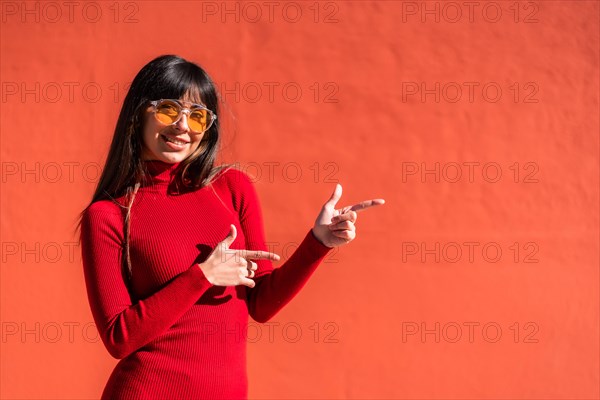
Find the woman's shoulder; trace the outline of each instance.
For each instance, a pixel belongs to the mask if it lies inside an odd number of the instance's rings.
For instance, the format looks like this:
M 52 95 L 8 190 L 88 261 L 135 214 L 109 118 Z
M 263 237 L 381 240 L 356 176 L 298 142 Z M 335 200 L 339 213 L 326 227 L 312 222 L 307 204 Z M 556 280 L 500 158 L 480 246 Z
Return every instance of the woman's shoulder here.
M 105 199 L 101 200 L 98 200 L 92 203 L 83 211 L 84 217 L 93 218 L 95 219 L 101 217 L 111 219 L 118 218 L 122 218 L 123 214 L 123 205 L 118 202 L 118 201 L 110 199 Z
M 228 164 L 220 167 L 220 169 L 215 176 L 214 182 L 218 182 L 227 185 L 231 191 L 243 190 L 249 186 L 253 186 L 253 180 L 248 173 L 244 171 L 236 164 Z
M 81 215 L 81 228 L 80 237 L 93 240 L 101 236 L 114 238 L 118 242 L 122 240 L 124 227 L 124 214 L 120 205 L 111 200 L 96 200 L 85 208 Z
M 236 165 L 229 165 L 228 167 L 219 172 L 219 176 L 216 178 L 215 189 L 219 192 L 231 197 L 234 209 L 238 211 L 257 201 L 258 199 L 258 195 L 254 183 L 253 178 Z

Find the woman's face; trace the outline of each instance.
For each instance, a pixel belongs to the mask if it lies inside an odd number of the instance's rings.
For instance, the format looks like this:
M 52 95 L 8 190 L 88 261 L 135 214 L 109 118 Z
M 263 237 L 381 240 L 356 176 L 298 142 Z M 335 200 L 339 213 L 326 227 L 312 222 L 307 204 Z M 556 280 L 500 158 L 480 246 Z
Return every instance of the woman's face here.
M 159 160 L 168 163 L 176 163 L 184 160 L 197 149 L 202 139 L 206 133 L 198 134 L 191 132 L 188 126 L 188 116 L 185 112 L 176 124 L 166 126 L 154 117 L 154 108 L 150 106 L 146 109 L 143 121 L 143 141 L 142 160 Z M 184 106 L 189 107 L 193 103 L 201 104 L 199 102 L 193 101 L 186 95 L 179 99 Z

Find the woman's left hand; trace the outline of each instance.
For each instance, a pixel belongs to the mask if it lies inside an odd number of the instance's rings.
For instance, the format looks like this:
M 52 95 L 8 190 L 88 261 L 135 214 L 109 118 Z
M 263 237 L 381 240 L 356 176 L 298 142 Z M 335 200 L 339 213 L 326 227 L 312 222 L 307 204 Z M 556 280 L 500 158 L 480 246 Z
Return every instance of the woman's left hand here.
M 355 225 L 357 218 L 357 212 L 373 206 L 380 205 L 386 202 L 382 199 L 375 199 L 363 201 L 359 203 L 339 209 L 335 209 L 335 205 L 339 200 L 342 194 L 342 186 L 336 183 L 336 187 L 331 197 L 323 206 L 313 226 L 312 231 L 318 240 L 326 246 L 331 248 L 340 246 L 350 242 L 356 237 L 356 232 Z

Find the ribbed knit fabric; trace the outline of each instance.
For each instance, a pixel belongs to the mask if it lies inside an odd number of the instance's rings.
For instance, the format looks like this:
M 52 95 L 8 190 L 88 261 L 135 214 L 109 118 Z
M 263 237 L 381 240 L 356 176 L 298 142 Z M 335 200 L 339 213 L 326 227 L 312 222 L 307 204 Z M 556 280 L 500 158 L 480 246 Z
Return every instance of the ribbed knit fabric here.
M 150 174 L 148 182 L 139 189 L 131 209 L 130 248 L 132 272 L 130 297 L 122 271 L 124 232 L 124 214 L 121 207 L 109 200 L 96 201 L 84 213 L 81 230 L 82 259 L 89 303 L 97 327 L 104 344 L 113 357 L 120 359 L 108 380 L 101 399 L 182 399 L 247 398 L 246 347 L 246 331 L 249 315 L 258 322 L 266 322 L 296 295 L 331 249 L 319 242 L 310 229 L 291 257 L 278 268 L 273 268 L 271 261 L 259 259 L 254 288 L 244 286 L 224 287 L 211 285 L 198 265 L 205 260 L 218 243 L 226 238 L 231 223 L 237 227 L 237 238 L 229 248 L 267 250 L 259 198 L 250 178 L 243 172 L 233 169 L 220 173 L 210 186 L 184 194 L 172 195 L 167 190 L 177 165 L 154 160 L 145 162 Z M 124 205 L 124 198 L 115 199 Z

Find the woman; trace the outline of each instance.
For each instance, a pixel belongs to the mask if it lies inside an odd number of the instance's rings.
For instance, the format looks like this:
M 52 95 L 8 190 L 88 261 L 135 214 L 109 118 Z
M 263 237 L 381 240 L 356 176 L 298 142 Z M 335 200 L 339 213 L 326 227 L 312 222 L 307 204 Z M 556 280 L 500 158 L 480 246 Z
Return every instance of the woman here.
M 271 262 L 280 260 L 278 255 L 267 252 L 259 198 L 248 176 L 235 168 L 214 165 L 219 143 L 218 99 L 214 84 L 202 68 L 177 56 L 168 55 L 156 58 L 141 69 L 133 81 L 123 104 L 104 169 L 91 202 L 81 214 L 81 249 L 87 292 L 93 316 L 103 342 L 111 355 L 120 360 L 110 377 L 102 395 L 102 399 L 150 399 L 246 398 L 247 390 L 245 331 L 249 315 L 258 322 L 266 322 L 295 296 L 331 249 L 355 239 L 356 211 L 384 202 L 379 198 L 337 210 L 333 208 L 342 194 L 339 184 L 294 254 L 279 268 L 274 269 Z

